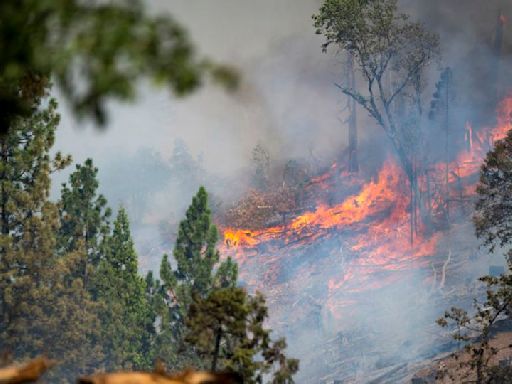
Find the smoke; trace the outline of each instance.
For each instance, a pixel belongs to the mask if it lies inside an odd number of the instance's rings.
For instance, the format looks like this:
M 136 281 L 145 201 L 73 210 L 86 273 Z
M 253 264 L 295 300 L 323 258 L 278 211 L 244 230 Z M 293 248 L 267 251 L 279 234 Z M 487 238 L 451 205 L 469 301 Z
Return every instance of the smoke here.
M 187 27 L 198 51 L 218 61 L 232 65 L 240 70 L 243 82 L 240 90 L 234 94 L 226 94 L 223 90 L 210 86 L 183 100 L 176 100 L 164 90 L 158 90 L 141 83 L 139 99 L 135 106 L 113 104 L 110 109 L 111 121 L 105 132 L 99 133 L 87 126 L 82 133 L 68 126 L 77 125 L 67 120 L 59 134 L 58 145 L 82 158 L 88 154 L 100 159 L 121 152 L 133 153 L 142 146 L 152 147 L 165 155 L 170 153 L 175 138 L 183 139 L 195 155 L 202 154 L 208 171 L 229 176 L 249 163 L 251 150 L 258 141 L 265 141 L 277 158 L 284 152 L 289 156 L 296 156 L 308 151 L 311 146 L 323 152 L 329 145 L 331 150 L 338 149 L 346 142 L 337 115 L 340 97 L 333 84 L 340 72 L 336 58 L 320 53 L 320 38 L 314 35 L 310 16 L 318 8 L 318 1 L 284 1 L 279 3 L 223 0 L 213 3 L 205 0 L 192 3 L 188 1 L 161 1 L 151 5 L 155 13 L 169 12 Z M 75 139 L 80 134 L 79 144 Z
M 56 149 L 72 154 L 77 163 L 91 156 L 99 168 L 103 184 L 117 178 L 108 174 L 111 163 L 128 162 L 142 149 L 157 151 L 164 162 L 169 162 L 175 141 L 182 139 L 194 157 L 203 159 L 201 165 L 210 177 L 195 184 L 206 183 L 211 191 L 228 203 L 243 192 L 241 180 L 250 170 L 252 149 L 260 142 L 269 150 L 274 165 L 292 158 L 314 157 L 328 163 L 345 145 L 347 139 L 339 113 L 344 101 L 333 83 L 339 78 L 341 70 L 336 56 L 322 54 L 320 48 L 321 38 L 315 35 L 311 23 L 311 14 L 318 9 L 320 2 L 312 0 L 286 0 L 279 3 L 224 0 L 214 2 L 175 0 L 153 2 L 149 9 L 156 14 L 169 13 L 186 27 L 199 52 L 213 59 L 233 66 L 240 71 L 242 78 L 241 88 L 233 94 L 208 84 L 197 93 L 184 99 L 176 99 L 164 89 L 153 88 L 149 83 L 140 83 L 138 100 L 134 106 L 114 102 L 109 104 L 110 120 L 105 130 L 101 131 L 87 123 L 80 123 L 72 119 L 65 106 L 62 106 L 63 121 L 57 135 Z M 146 207 L 152 222 L 169 219 L 169 215 L 179 217 L 190 200 L 190 195 L 183 195 L 168 187 Z M 107 196 L 113 205 L 127 204 L 123 198 L 111 193 Z M 55 177 L 56 187 L 67 178 L 67 172 Z M 131 177 L 137 181 L 138 175 L 134 172 Z M 54 195 L 58 196 L 58 188 L 54 187 Z M 105 184 L 106 191 L 114 189 Z
M 269 151 L 274 163 L 312 155 L 326 163 L 346 148 L 348 131 L 343 120 L 344 99 L 334 85 L 342 75 L 341 59 L 334 52 L 323 54 L 320 48 L 323 38 L 314 34 L 311 17 L 322 3 L 318 0 L 254 1 L 250 0 L 161 0 L 151 2 L 151 11 L 157 14 L 169 12 L 186 26 L 199 51 L 214 59 L 238 67 L 242 76 L 241 88 L 232 95 L 209 85 L 191 97 L 178 100 L 165 91 L 141 82 L 139 98 L 134 106 L 111 102 L 109 109 L 111 119 L 105 131 L 74 121 L 63 105 L 63 120 L 57 134 L 56 149 L 72 154 L 77 163 L 91 156 L 100 170 L 101 186 L 113 206 L 131 203 L 123 192 L 143 180 L 142 173 L 157 173 L 149 167 L 142 170 L 130 166 L 130 172 L 122 173 L 123 165 L 130 164 L 142 154 L 153 153 L 160 169 L 171 168 L 172 153 L 177 140 L 182 140 L 189 149 L 193 163 L 201 170 L 196 177 L 180 185 L 182 178 L 171 172 L 167 181 L 157 188 L 142 188 L 144 208 L 141 212 L 128 209 L 133 221 L 136 216 L 135 237 L 145 268 L 157 268 L 159 260 L 146 258 L 148 254 L 160 256 L 160 249 L 151 249 L 159 241 L 160 221 L 177 223 L 190 201 L 192 193 L 203 183 L 214 196 L 214 201 L 227 205 L 244 192 L 251 161 L 251 150 L 260 141 Z M 342 340 L 353 342 L 358 332 L 367 335 L 368 344 L 361 344 L 357 369 L 375 368 L 382 356 L 391 356 L 395 360 L 424 354 L 420 347 L 429 339 L 428 325 L 445 306 L 425 295 L 425 274 L 415 274 L 367 298 L 366 304 L 347 316 L 353 322 L 345 324 L 329 318 L 326 309 L 316 302 L 326 299 L 324 268 L 337 262 L 329 259 L 312 273 L 287 287 L 286 293 L 301 300 L 293 309 L 301 307 L 307 312 L 298 323 L 280 329 L 289 337 L 292 353 L 303 359 L 303 377 L 312 377 L 328 370 L 334 373 L 344 352 Z M 401 0 L 402 9 L 440 35 L 443 55 L 440 63 L 430 71 L 425 98 L 427 104 L 441 67 L 449 66 L 453 69 L 457 88 L 458 117 L 456 129 L 464 130 L 463 121 L 485 122 L 492 114 L 497 94 L 506 92 L 512 78 L 509 68 L 512 50 L 512 3 L 498 0 Z M 358 110 L 362 152 L 359 161 L 374 170 L 387 145 L 381 133 L 363 111 Z M 499 11 L 508 19 L 504 26 L 503 46 L 500 59 L 494 47 Z M 314 263 L 283 265 L 283 279 L 293 280 L 303 268 L 310 271 Z M 469 239 L 468 248 L 477 246 L 469 224 L 461 232 L 460 244 Z M 271 316 L 285 324 L 288 313 L 279 314 L 277 308 L 271 306 Z M 307 260 L 323 260 L 325 252 L 312 250 Z M 336 351 L 330 361 L 325 355 L 324 345 L 331 345 Z M 468 276 L 476 276 L 485 269 L 480 264 L 477 271 L 466 271 Z M 55 177 L 56 185 L 65 180 L 67 173 Z M 173 226 L 163 228 L 172 240 Z M 312 353 L 310 346 L 319 347 Z
M 466 108 L 464 112 L 466 118 L 476 122 L 484 123 L 495 110 L 497 100 L 510 91 L 511 82 L 512 36 L 512 3 L 504 0 L 494 0 L 486 2 L 475 0 L 452 0 L 448 1 L 436 0 L 426 2 L 418 0 L 401 0 L 404 11 L 411 14 L 416 19 L 424 23 L 429 29 L 438 33 L 441 38 L 442 59 L 441 66 L 448 66 L 453 69 L 458 92 L 459 104 Z M 500 24 L 502 29 L 501 45 L 497 47 L 498 33 Z

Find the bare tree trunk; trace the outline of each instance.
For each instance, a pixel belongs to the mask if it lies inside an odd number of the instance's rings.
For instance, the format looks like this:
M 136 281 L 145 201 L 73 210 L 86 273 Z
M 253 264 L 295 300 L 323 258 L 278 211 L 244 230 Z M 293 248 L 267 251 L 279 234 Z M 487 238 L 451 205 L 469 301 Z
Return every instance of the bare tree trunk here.
M 216 329 L 215 343 L 214 352 L 213 350 L 212 358 L 211 371 L 214 372 L 216 371 L 218 362 L 218 359 L 220 351 L 220 344 L 222 336 L 222 330 L 220 324 L 217 330 Z
M 355 173 L 359 171 L 358 158 L 357 153 L 358 141 L 356 113 L 356 101 L 352 97 L 346 96 L 348 97 L 349 121 L 348 119 L 349 129 L 349 172 Z M 354 64 L 354 60 L 353 56 L 349 54 L 347 60 L 347 83 L 351 89 L 355 89 L 356 85 L 355 77 Z
M 442 274 L 440 284 L 439 286 L 441 289 L 444 288 L 445 283 L 446 279 L 446 273 L 447 267 L 451 259 L 451 250 L 449 250 L 447 259 L 446 260 L 443 265 L 442 270 Z
M 0 230 L 2 235 L 9 235 L 9 226 L 7 208 L 7 203 L 8 197 L 5 188 L 4 184 L 6 176 L 4 171 L 1 176 L 0 183 L 1 183 L 0 192 L 0 207 L 1 211 L 0 216 L 1 226 Z M 6 165 L 8 158 L 8 149 L 6 141 L 7 141 L 7 134 L 1 138 L 0 150 L 1 148 L 1 156 L 2 160 Z
M 427 168 L 426 177 L 427 197 L 426 196 L 427 211 L 429 216 L 433 215 L 432 214 L 431 188 L 430 185 L 431 180 L 430 179 L 430 173 Z
M 450 158 L 449 153 L 449 146 L 450 142 L 449 138 L 450 124 L 450 109 L 449 111 L 450 95 L 451 90 L 450 87 L 451 81 L 448 80 L 446 84 L 445 95 L 445 116 L 444 120 L 445 138 L 445 193 L 446 199 L 449 199 L 450 192 L 449 185 L 449 162 Z M 450 213 L 448 204 L 447 202 L 446 216 L 448 227 L 450 224 Z
M 477 384 L 483 384 L 484 382 L 483 372 L 483 368 L 484 362 L 483 361 L 484 355 L 484 350 L 482 346 L 480 346 L 477 352 L 476 371 L 477 376 L 476 381 Z
M 410 185 L 410 206 L 411 204 L 410 211 L 410 245 L 412 246 L 414 243 L 415 223 L 415 218 L 414 220 L 415 212 L 415 199 L 414 188 L 414 184 L 411 180 Z
M 498 13 L 496 29 L 494 43 L 494 60 L 495 60 L 493 68 L 493 84 L 495 92 L 495 100 L 493 100 L 492 108 L 493 107 L 498 104 L 502 96 L 504 88 L 500 82 L 501 61 L 503 44 L 504 28 L 505 20 L 503 15 L 500 10 Z

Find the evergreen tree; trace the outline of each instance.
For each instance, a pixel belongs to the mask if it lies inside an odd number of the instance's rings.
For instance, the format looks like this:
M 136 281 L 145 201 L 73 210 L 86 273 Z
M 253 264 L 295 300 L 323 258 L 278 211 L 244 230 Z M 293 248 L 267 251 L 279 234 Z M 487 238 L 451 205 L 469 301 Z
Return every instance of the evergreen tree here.
M 464 345 L 468 358 L 462 360 L 459 366 L 469 368 L 468 377 L 460 377 L 465 380 L 472 380 L 476 383 L 500 383 L 509 382 L 512 372 L 510 367 L 495 366 L 493 360 L 499 351 L 490 341 L 503 319 L 510 319 L 512 311 L 512 277 L 509 273 L 497 277 L 485 276 L 478 280 L 486 284 L 486 296 L 484 302 L 480 299 L 474 299 L 474 311 L 469 312 L 461 308 L 453 307 L 448 311 L 436 322 L 443 327 L 451 326 L 454 330 L 453 338 Z M 500 247 L 505 254 L 510 268 L 512 264 L 512 199 L 510 193 L 512 186 L 512 131 L 509 131 L 505 138 L 497 142 L 494 149 L 488 153 L 480 171 L 480 181 L 477 187 L 478 197 L 473 218 L 477 237 L 483 241 L 483 245 L 491 252 Z
M 497 248 L 502 248 L 508 258 L 509 264 L 512 260 L 512 197 L 510 192 L 512 187 L 512 131 L 509 131 L 507 135 L 504 139 L 497 142 L 494 149 L 488 153 L 481 169 L 480 177 L 480 181 L 477 187 L 478 198 L 476 204 L 474 218 L 473 218 L 476 230 L 477 237 L 483 240 L 483 244 L 492 252 Z
M 236 286 L 238 275 L 238 264 L 229 257 L 225 261 L 220 264 L 218 270 L 216 271 L 214 280 L 213 284 L 215 289 L 224 288 L 233 288 Z
M 151 309 L 146 292 L 146 281 L 138 273 L 138 263 L 137 256 L 131 236 L 128 218 L 125 210 L 121 208 L 114 223 L 113 233 L 105 239 L 103 246 L 103 255 L 95 275 L 94 291 L 96 299 L 104 306 L 101 312 L 103 343 L 105 354 L 104 368 L 109 369 L 147 369 L 151 365 L 150 346 L 153 325 L 151 314 Z
M 70 162 L 70 158 L 59 153 L 51 160 L 48 152 L 55 142 L 55 131 L 60 118 L 56 111 L 57 104 L 54 99 L 49 100 L 46 108 L 39 110 L 42 95 L 35 95 L 29 90 L 18 89 L 21 94 L 27 93 L 26 98 L 32 100 L 33 117 L 29 118 L 16 120 L 11 134 L 0 137 L 0 231 L 2 235 L 12 235 L 19 238 L 23 232 L 23 225 L 25 217 L 39 209 L 43 201 L 47 198 L 51 171 L 63 169 Z
M 97 266 L 100 258 L 100 243 L 110 229 L 108 219 L 112 212 L 107 206 L 107 202 L 103 195 L 97 193 L 99 184 L 97 178 L 98 169 L 94 167 L 92 160 L 88 158 L 83 165 L 77 164 L 76 169 L 69 177 L 69 187 L 66 183 L 62 185 L 60 207 L 61 227 L 59 231 L 59 247 L 62 252 L 78 250 L 78 244 L 85 246 L 85 258 L 80 263 L 81 267 L 79 271 L 84 278 L 87 286 L 88 275 L 91 267 Z
M 0 295 L 1 313 L 2 319 L 1 326 L 3 331 L 8 326 L 14 315 L 10 312 L 15 309 L 10 307 L 9 300 L 13 300 L 9 292 L 12 282 L 12 276 L 25 271 L 24 263 L 19 261 L 14 249 L 20 242 L 29 225 L 28 218 L 41 213 L 46 203 L 50 184 L 50 173 L 52 162 L 49 155 L 49 151 L 55 141 L 55 130 L 59 120 L 56 110 L 57 103 L 51 99 L 48 108 L 37 112 L 41 103 L 41 99 L 48 90 L 45 89 L 32 96 L 27 95 L 34 113 L 31 118 L 17 120 L 12 122 L 13 127 L 9 134 L 0 137 L 0 230 L 0 266 L 2 275 Z M 19 89 L 20 94 L 25 95 L 23 90 Z
M 186 143 L 181 139 L 176 139 L 174 143 L 173 149 L 170 161 L 170 173 L 174 183 L 175 187 L 179 188 L 182 193 L 190 191 L 190 194 L 194 192 L 204 177 L 204 170 L 201 163 L 201 158 L 194 158 L 190 151 L 190 150 Z
M 237 265 L 229 259 L 219 264 L 219 254 L 216 248 L 218 237 L 217 229 L 211 222 L 211 213 L 208 207 L 208 198 L 206 190 L 201 186 L 186 213 L 186 218 L 180 223 L 178 235 L 173 253 L 175 264 L 174 268 L 165 254 L 160 267 L 160 274 L 164 294 L 165 308 L 160 315 L 161 321 L 161 328 L 156 343 L 160 346 L 155 353 L 167 361 L 175 357 L 179 347 L 183 341 L 184 321 L 193 296 L 206 297 L 215 286 L 222 287 L 234 286 L 237 278 Z M 197 365 L 201 363 L 195 359 L 194 354 L 189 351 L 185 353 L 180 353 L 181 362 Z
M 54 100 L 44 100 L 44 108 L 41 97 L 45 94 L 27 92 L 33 96 L 31 117 L 13 119 L 8 135 L 1 136 L 0 191 L 0 214 L 2 222 L 2 231 L 0 237 L 0 337 L 2 348 L 13 352 L 15 358 L 20 359 L 43 353 L 60 360 L 61 364 L 51 372 L 55 377 L 70 378 L 72 368 L 74 373 L 90 369 L 100 355 L 100 350 L 94 346 L 98 322 L 95 312 L 95 305 L 91 300 L 80 279 L 74 277 L 76 262 L 82 256 L 77 252 L 56 255 L 56 233 L 59 228 L 59 218 L 57 206 L 48 200 L 51 172 L 64 167 L 70 159 L 59 154 L 52 159 L 49 154 L 54 141 L 55 130 L 59 120 Z
M 443 129 L 449 129 L 453 105 L 452 105 L 455 100 L 455 86 L 453 80 L 453 72 L 451 68 L 447 66 L 441 73 L 439 81 L 435 85 L 436 89 L 432 97 L 429 114 L 429 119 L 434 120 L 438 120 Z
M 213 290 L 206 298 L 195 297 L 188 313 L 186 341 L 195 347 L 200 355 L 209 359 L 211 370 L 226 369 L 237 372 L 243 376 L 245 383 L 261 383 L 265 375 L 271 375 L 271 383 L 278 384 L 293 383 L 293 376 L 298 370 L 298 361 L 294 359 L 289 359 L 283 354 L 287 344 L 283 338 L 273 342 L 270 337 L 270 330 L 264 328 L 264 322 L 269 314 L 263 297 L 260 293 L 250 297 L 242 288 L 226 288 Z
M 255 187 L 259 189 L 264 190 L 269 186 L 270 180 L 270 166 L 271 162 L 270 155 L 267 149 L 259 142 L 252 150 L 252 158 L 254 169 L 254 177 L 253 182 Z
M 184 309 L 190 304 L 192 291 L 204 297 L 212 287 L 213 279 L 213 268 L 219 260 L 219 254 L 216 248 L 218 237 L 217 229 L 211 222 L 211 214 L 208 206 L 206 190 L 201 186 L 187 211 L 185 220 L 180 222 L 178 235 L 173 253 L 177 266 L 170 276 L 163 270 L 162 278 L 167 287 L 174 290 L 179 305 Z

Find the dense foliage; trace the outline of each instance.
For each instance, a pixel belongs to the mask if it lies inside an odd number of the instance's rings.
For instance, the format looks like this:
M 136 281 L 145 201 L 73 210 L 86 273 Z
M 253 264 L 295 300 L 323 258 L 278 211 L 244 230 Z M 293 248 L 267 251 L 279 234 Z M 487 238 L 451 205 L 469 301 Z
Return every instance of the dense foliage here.
M 50 201 L 51 173 L 67 166 L 72 159 L 59 153 L 50 156 L 59 119 L 56 102 L 45 98 L 43 93 L 32 98 L 32 114 L 27 117 L 16 117 L 6 135 L 0 137 L 0 302 L 0 337 L 2 348 L 21 360 L 41 353 L 60 362 L 47 377 L 52 382 L 68 382 L 77 375 L 100 370 L 136 369 L 150 370 L 157 358 L 166 363 L 171 370 L 189 367 L 212 367 L 210 356 L 205 357 L 205 351 L 218 350 L 213 368 L 236 371 L 252 382 L 267 373 L 273 373 L 272 383 L 292 383 L 299 363 L 284 356 L 286 344 L 282 339 L 272 342 L 269 331 L 262 326 L 268 315 L 262 295 L 252 296 L 237 286 L 238 266 L 231 258 L 222 260 L 217 248 L 218 232 L 212 221 L 206 191 L 202 186 L 193 198 L 185 218 L 180 224 L 172 259 L 165 255 L 162 260 L 159 281 L 151 272 L 144 278 L 138 273 L 138 257 L 131 234 L 129 218 L 124 208 L 120 207 L 113 222 L 106 198 L 99 193 L 98 170 L 91 159 L 77 165 L 62 188 L 59 202 Z M 211 338 L 219 329 L 217 322 L 221 322 L 222 338 Z
M 499 367 L 491 360 L 499 351 L 491 342 L 494 330 L 499 322 L 505 319 L 510 319 L 512 312 L 512 277 L 509 273 L 498 277 L 486 276 L 480 279 L 486 286 L 486 296 L 484 301 L 475 300 L 474 311 L 470 312 L 460 308 L 453 308 L 445 312 L 444 316 L 438 320 L 438 324 L 444 327 L 453 326 L 453 338 L 463 345 L 465 350 L 469 355 L 469 359 L 460 361 L 461 368 L 465 366 L 470 368 L 469 372 L 477 384 L 509 382 L 512 371 L 511 366 Z M 480 182 L 477 188 L 478 196 L 474 218 L 474 222 L 477 236 L 483 240 L 483 244 L 491 253 L 501 247 L 505 252 L 509 267 L 511 267 L 512 221 L 511 201 L 512 159 L 512 131 L 509 132 L 506 138 L 497 142 L 494 148 L 487 155 L 481 169 Z
M 474 220 L 477 236 L 483 240 L 484 244 L 492 251 L 497 247 L 503 247 L 509 258 L 511 257 L 512 231 L 512 196 L 511 192 L 512 184 L 512 131 L 510 131 L 505 139 L 501 140 L 496 143 L 495 147 L 487 156 L 481 170 L 480 182 L 477 188 L 478 198 Z
M 293 383 L 293 376 L 298 370 L 298 361 L 294 359 L 289 359 L 283 354 L 287 344 L 283 338 L 272 343 L 270 336 L 270 331 L 263 326 L 268 313 L 263 295 L 249 296 L 244 289 L 233 287 L 213 290 L 206 298 L 196 297 L 190 307 L 187 319 L 187 332 L 185 340 L 195 346 L 199 354 L 211 360 L 210 370 L 215 371 L 220 367 L 235 371 L 242 375 L 245 383 L 261 383 L 266 374 L 271 375 L 271 384 L 284 384 Z

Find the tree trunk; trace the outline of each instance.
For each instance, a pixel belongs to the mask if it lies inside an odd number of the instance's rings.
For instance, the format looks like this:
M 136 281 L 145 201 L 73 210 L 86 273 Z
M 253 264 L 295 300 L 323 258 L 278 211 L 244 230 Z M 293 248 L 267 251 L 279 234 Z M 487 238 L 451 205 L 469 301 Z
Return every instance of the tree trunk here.
M 503 45 L 504 27 L 505 20 L 503 14 L 500 12 L 498 13 L 496 29 L 494 43 L 494 51 L 493 80 L 492 78 L 495 93 L 493 102 L 490 106 L 490 108 L 494 108 L 500 101 L 503 94 L 503 87 L 500 82 L 501 62 Z
M 349 172 L 355 173 L 359 171 L 358 159 L 357 155 L 358 137 L 357 131 L 356 108 L 356 103 L 354 99 L 348 96 L 349 120 L 348 119 L 349 128 Z M 355 89 L 356 84 L 355 77 L 354 64 L 354 60 L 353 56 L 349 54 L 347 61 L 347 82 L 350 88 Z
M 476 380 L 476 384 L 482 384 L 484 383 L 483 370 L 483 358 L 484 350 L 482 346 L 480 346 L 478 352 L 476 366 L 476 372 L 477 376 Z
M 415 219 L 414 221 L 415 208 L 414 187 L 413 182 L 411 182 L 410 185 L 410 245 L 412 246 L 414 243 L 414 227 Z
M 215 345 L 212 357 L 211 371 L 214 372 L 216 371 L 218 362 L 218 359 L 220 351 L 220 344 L 222 336 L 222 330 L 220 324 L 216 331 L 215 340 Z
M 8 197 L 6 192 L 4 183 L 6 178 L 5 171 L 1 174 L 0 184 L 1 182 L 0 193 L 0 209 L 1 211 L 0 216 L 1 226 L 0 230 L 2 235 L 9 235 L 9 229 L 8 214 L 6 210 Z M 1 142 L 1 154 L 2 162 L 7 166 L 8 154 L 8 150 L 6 142 L 6 136 L 3 136 Z
M 447 81 L 446 85 L 445 96 L 445 117 L 444 121 L 445 137 L 445 193 L 447 201 L 450 195 L 449 182 L 449 162 L 450 158 L 449 153 L 449 147 L 450 141 L 449 137 L 450 121 L 450 113 L 449 109 L 450 99 L 450 81 Z M 447 204 L 446 214 L 447 222 L 448 226 L 450 226 L 450 215 L 448 203 Z
M 412 160 L 407 156 L 406 152 L 399 142 L 392 140 L 393 143 L 401 164 L 408 178 L 410 185 L 410 242 L 413 246 L 415 229 L 416 219 L 416 213 L 417 199 L 416 199 L 418 192 L 416 176 L 415 171 Z

